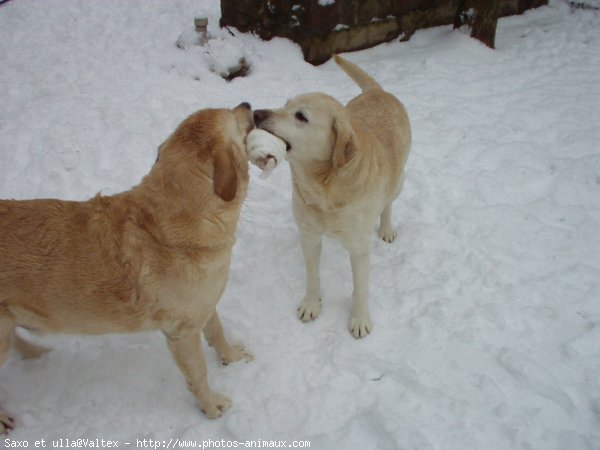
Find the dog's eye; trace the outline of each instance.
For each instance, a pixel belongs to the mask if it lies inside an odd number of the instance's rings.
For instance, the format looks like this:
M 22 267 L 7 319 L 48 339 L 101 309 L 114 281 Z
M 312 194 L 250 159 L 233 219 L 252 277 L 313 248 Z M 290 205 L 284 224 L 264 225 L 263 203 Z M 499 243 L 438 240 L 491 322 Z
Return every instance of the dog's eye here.
M 302 112 L 298 111 L 295 115 L 296 119 L 302 122 L 308 123 L 308 120 L 304 114 Z

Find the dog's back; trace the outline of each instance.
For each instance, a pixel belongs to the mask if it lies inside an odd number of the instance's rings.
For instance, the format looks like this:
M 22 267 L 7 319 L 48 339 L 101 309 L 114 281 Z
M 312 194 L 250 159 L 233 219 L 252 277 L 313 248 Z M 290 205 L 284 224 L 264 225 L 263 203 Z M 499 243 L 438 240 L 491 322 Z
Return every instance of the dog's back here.
M 128 265 L 122 259 L 121 242 L 124 217 L 119 220 L 114 209 L 114 199 L 98 197 L 86 202 L 75 202 L 55 200 L 0 201 L 0 304 L 22 315 L 22 325 L 49 331 L 74 331 L 95 333 L 95 329 L 86 329 L 86 316 L 93 322 L 101 322 L 101 315 L 110 313 L 106 308 L 106 303 L 116 300 L 123 307 L 135 295 L 134 284 Z M 78 318 L 72 324 L 70 319 L 71 315 Z
M 389 153 L 386 160 L 392 167 L 392 171 L 400 175 L 405 164 L 410 150 L 412 135 L 408 115 L 404 106 L 395 96 L 385 91 L 377 81 L 355 64 L 335 54 L 334 61 L 361 88 L 362 93 L 350 101 L 346 106 L 352 117 L 362 124 L 380 140 L 385 150 Z
M 347 107 L 353 117 L 358 119 L 375 133 L 387 149 L 394 149 L 400 158 L 402 167 L 406 161 L 412 139 L 408 115 L 404 106 L 395 96 L 383 90 L 379 83 L 357 65 L 335 54 L 334 61 L 364 91 L 348 103 Z

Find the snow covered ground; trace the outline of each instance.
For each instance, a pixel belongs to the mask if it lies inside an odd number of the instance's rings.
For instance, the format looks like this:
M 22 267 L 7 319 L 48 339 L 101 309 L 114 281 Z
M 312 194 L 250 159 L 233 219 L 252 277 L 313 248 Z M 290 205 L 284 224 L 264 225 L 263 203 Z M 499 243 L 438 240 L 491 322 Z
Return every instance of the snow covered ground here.
M 290 172 L 285 164 L 264 181 L 252 166 L 251 185 L 241 218 L 229 285 L 219 306 L 227 334 L 255 354 L 255 361 L 222 367 L 211 350 L 206 351 L 211 386 L 233 398 L 233 408 L 219 420 L 207 420 L 198 410 L 159 333 L 97 337 L 49 336 L 34 339 L 55 349 L 36 361 L 23 361 L 15 354 L 0 371 L 0 405 L 14 415 L 18 424 L 9 439 L 26 441 L 86 438 L 103 438 L 136 444 L 136 439 L 233 440 L 309 440 L 313 448 L 416 449 L 599 449 L 600 440 L 600 12 L 572 9 L 561 0 L 551 0 L 550 6 L 499 21 L 495 52 L 447 26 L 417 32 L 408 43 L 395 42 L 349 55 L 406 104 L 412 121 L 414 142 L 404 190 L 392 214 L 400 236 L 392 246 L 372 239 L 371 308 L 375 329 L 366 339 L 355 341 L 346 329 L 352 286 L 348 256 L 339 244 L 325 240 L 322 265 L 323 309 L 317 321 L 304 325 L 294 315 L 304 289 L 303 262 L 290 204 Z M 57 197 L 82 201 L 98 192 L 113 194 L 136 184 L 151 167 L 158 146 L 182 119 L 197 109 L 249 102 L 255 107 L 278 107 L 293 95 L 318 89 L 348 102 L 359 90 L 332 62 L 316 68 L 304 62 L 299 48 L 280 38 L 267 43 L 243 34 L 236 39 L 218 28 L 219 2 L 204 0 L 102 2 L 77 0 L 14 0 L 0 6 L 0 198 Z M 197 14 L 209 16 L 213 58 L 196 49 L 181 51 L 174 42 Z M 252 65 L 250 75 L 228 83 L 208 70 L 221 62 L 214 55 L 245 55 Z

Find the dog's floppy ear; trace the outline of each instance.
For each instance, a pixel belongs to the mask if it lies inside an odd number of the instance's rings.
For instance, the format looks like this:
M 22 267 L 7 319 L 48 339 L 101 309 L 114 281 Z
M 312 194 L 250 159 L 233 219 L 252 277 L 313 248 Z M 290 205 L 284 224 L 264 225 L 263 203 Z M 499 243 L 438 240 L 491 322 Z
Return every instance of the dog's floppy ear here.
M 213 155 L 213 161 L 214 173 L 213 180 L 214 192 L 222 199 L 229 202 L 235 198 L 237 191 L 237 174 L 235 168 L 235 164 L 232 155 L 224 145 L 215 148 Z
M 354 132 L 348 119 L 338 117 L 334 119 L 333 126 L 333 130 L 335 134 L 335 139 L 332 158 L 334 168 L 340 168 L 348 162 L 353 157 L 356 152 L 356 138 Z

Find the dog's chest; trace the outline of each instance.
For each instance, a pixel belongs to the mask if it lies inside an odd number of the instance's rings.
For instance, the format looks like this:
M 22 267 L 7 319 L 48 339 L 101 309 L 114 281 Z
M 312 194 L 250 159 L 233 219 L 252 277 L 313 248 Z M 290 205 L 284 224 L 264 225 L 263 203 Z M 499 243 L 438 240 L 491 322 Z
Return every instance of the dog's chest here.
M 225 286 L 228 276 L 231 254 L 231 248 L 216 252 L 204 252 L 201 256 L 179 255 L 171 260 L 165 270 L 164 275 L 159 277 L 156 283 L 159 303 L 163 306 L 167 304 L 174 308 L 192 313 L 207 306 L 214 306 L 219 299 Z M 149 276 L 153 278 L 154 274 Z
M 295 218 L 299 226 L 303 228 L 308 228 L 342 241 L 349 239 L 358 232 L 363 232 L 369 229 L 373 226 L 376 217 L 370 209 L 357 207 L 359 205 L 348 205 L 342 208 L 330 208 L 325 210 L 299 202 L 295 202 L 294 205 Z

